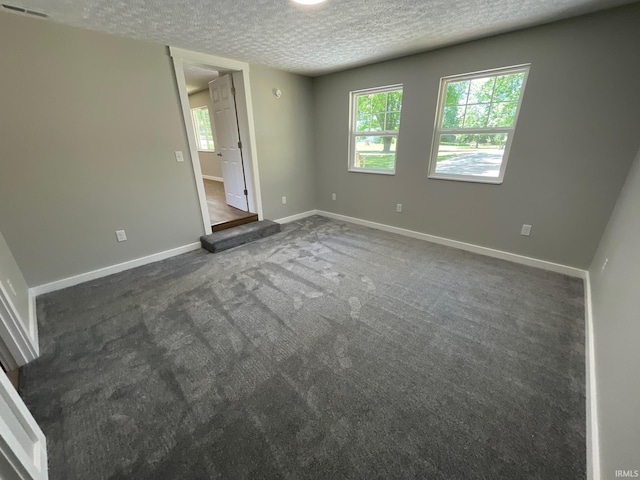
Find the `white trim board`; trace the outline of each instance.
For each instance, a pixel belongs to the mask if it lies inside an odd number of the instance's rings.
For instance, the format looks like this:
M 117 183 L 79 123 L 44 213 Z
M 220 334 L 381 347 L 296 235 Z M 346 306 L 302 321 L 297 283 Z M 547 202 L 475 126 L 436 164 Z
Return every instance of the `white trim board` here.
M 587 271 L 577 268 L 508 252 L 450 239 L 370 221 L 322 210 L 312 210 L 275 220 L 278 223 L 287 223 L 306 218 L 313 215 L 318 215 L 333 219 L 368 227 L 401 235 L 472 252 L 521 264 L 568 275 L 574 277 L 585 279 L 589 275 Z
M 587 455 L 587 480 L 601 480 L 600 459 L 597 401 L 594 328 L 593 323 L 592 296 L 590 278 L 588 270 L 585 277 L 585 317 L 586 327 L 585 331 L 586 369 L 586 383 L 585 387 L 587 404 L 586 409 L 587 423 L 586 427 Z
M 288 223 L 306 218 L 315 215 L 319 214 L 321 213 L 317 210 L 309 210 L 311 211 L 304 212 L 275 220 L 276 223 L 281 223 L 279 224 Z
M 199 206 L 205 235 L 212 233 L 211 223 L 206 200 L 206 196 L 197 146 L 194 129 L 192 125 L 190 105 L 188 99 L 187 90 L 182 58 L 172 55 L 172 60 L 182 111 L 184 125 L 187 137 L 191 163 L 194 174 Z
M 215 181 L 219 182 L 223 182 L 223 178 L 214 176 L 204 175 L 203 173 L 202 177 L 203 179 Z
M 431 242 L 491 257 L 505 260 L 524 265 L 535 267 L 584 279 L 587 272 L 581 269 L 521 255 L 441 237 L 370 221 L 325 211 L 317 211 L 316 214 L 334 219 L 352 223 L 409 237 Z
M 586 366 L 587 430 L 587 452 L 592 454 L 587 456 L 589 480 L 600 480 L 600 464 L 597 413 L 597 399 L 595 365 L 595 351 L 591 302 L 591 289 L 589 272 L 584 270 L 484 247 L 378 223 L 320 210 L 311 210 L 275 220 L 279 223 L 287 223 L 318 215 L 410 237 L 509 261 L 582 278 L 585 282 L 586 356 L 585 362 Z M 35 320 L 35 296 L 59 290 L 126 270 L 151 263 L 199 249 L 201 243 L 194 243 L 188 245 L 71 277 L 32 288 L 29 291 L 31 301 L 30 316 Z
M 587 480 L 601 480 L 596 380 L 595 361 L 595 345 L 594 338 L 591 288 L 589 271 L 507 252 L 422 233 L 325 211 L 315 210 L 282 219 L 278 222 L 293 221 L 316 214 L 330 218 L 402 235 L 464 250 L 525 265 L 539 268 L 583 279 L 585 287 L 585 319 L 586 325 L 585 348 L 586 388 L 587 436 Z
M 12 478 L 24 480 L 48 480 L 46 438 L 15 388 L 11 384 L 7 376 L 3 372 L 0 376 L 0 469 L 3 474 L 2 478 Z
M 28 290 L 29 312 L 29 331 L 31 336 L 34 340 L 38 357 L 39 355 L 39 338 L 37 316 L 37 310 L 36 297 L 30 289 Z
M 31 301 L 30 301 L 28 318 L 21 318 L 13 302 L 11 297 L 5 288 L 2 282 L 0 282 L 0 337 L 2 337 L 3 345 L 2 359 L 7 368 L 21 366 L 35 359 L 39 356 L 39 347 L 37 331 L 37 323 L 35 318 L 32 313 Z
M 279 223 L 287 223 L 303 219 L 314 215 L 318 215 L 410 237 L 497 258 L 585 279 L 589 273 L 584 270 L 511 253 L 409 230 L 320 210 L 312 210 L 274 220 Z M 39 295 L 59 290 L 141 266 L 192 251 L 198 250 L 202 245 L 198 242 L 103 268 L 73 276 L 30 288 L 29 293 L 32 299 Z M 29 314 L 35 319 L 35 300 Z
M 29 289 L 29 294 L 34 297 L 44 294 L 60 290 L 127 270 L 145 265 L 166 259 L 182 254 L 197 250 L 201 248 L 200 242 L 197 242 L 168 250 L 114 265 L 87 272 L 34 287 Z

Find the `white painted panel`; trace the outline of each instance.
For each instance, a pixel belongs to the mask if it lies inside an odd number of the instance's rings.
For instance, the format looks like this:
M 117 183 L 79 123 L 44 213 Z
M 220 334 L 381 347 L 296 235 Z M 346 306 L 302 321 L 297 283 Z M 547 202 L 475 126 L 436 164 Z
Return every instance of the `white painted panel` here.
M 20 315 L 13 302 L 9 293 L 2 282 L 0 282 L 0 335 L 3 344 L 0 350 L 0 359 L 8 370 L 25 364 L 37 358 L 39 352 L 35 311 L 35 302 L 30 302 L 29 317 L 23 320 Z
M 0 377 L 0 478 L 5 479 L 38 480 L 48 480 L 46 445 L 46 441 L 43 433 L 10 382 L 3 372 Z

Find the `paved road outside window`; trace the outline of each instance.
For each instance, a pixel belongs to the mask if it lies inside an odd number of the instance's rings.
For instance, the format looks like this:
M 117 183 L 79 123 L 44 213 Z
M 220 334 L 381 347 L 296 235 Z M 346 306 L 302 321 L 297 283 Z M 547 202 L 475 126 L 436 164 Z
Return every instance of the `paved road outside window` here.
M 505 150 L 491 149 L 485 150 L 474 150 L 457 153 L 455 157 L 437 162 L 436 173 L 445 174 L 474 175 L 498 178 L 503 156 Z M 455 152 L 446 152 L 448 154 Z

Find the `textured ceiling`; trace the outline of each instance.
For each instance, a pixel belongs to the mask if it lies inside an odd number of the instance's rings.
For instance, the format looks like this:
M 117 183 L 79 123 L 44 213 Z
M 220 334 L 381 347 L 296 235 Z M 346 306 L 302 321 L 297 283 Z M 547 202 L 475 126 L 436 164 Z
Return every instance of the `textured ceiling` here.
M 11 4 L 48 14 L 52 21 L 212 54 L 309 75 L 316 75 L 503 32 L 630 3 L 637 0 L 331 0 L 319 6 L 306 7 L 282 0 L 4 0 Z
M 219 75 L 218 71 L 195 65 L 186 63 L 183 65 L 188 95 L 208 88 L 208 83 L 218 77 Z

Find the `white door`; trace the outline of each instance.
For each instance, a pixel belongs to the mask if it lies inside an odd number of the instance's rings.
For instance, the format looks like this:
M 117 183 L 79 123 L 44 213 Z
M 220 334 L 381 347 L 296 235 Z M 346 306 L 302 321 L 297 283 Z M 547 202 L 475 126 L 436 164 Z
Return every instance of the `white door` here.
M 0 371 L 0 478 L 10 480 L 48 480 L 46 441 L 43 433 L 36 423 L 20 397 L 11 384 L 4 372 Z
M 215 148 L 222 161 L 222 171 L 227 204 L 233 207 L 246 211 L 248 210 L 247 197 L 245 193 L 245 185 L 241 151 L 236 112 L 235 100 L 232 91 L 232 81 L 230 75 L 224 75 L 209 83 L 210 94 L 213 106 L 213 125 L 216 131 L 217 144 Z

